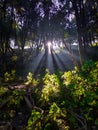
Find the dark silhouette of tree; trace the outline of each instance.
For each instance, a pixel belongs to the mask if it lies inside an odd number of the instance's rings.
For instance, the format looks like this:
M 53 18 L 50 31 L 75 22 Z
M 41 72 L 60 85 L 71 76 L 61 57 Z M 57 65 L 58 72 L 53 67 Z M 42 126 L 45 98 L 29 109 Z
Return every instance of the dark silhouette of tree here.
M 6 0 L 1 0 L 0 3 L 0 53 L 4 56 L 6 57 L 7 52 L 13 53 L 13 50 L 10 45 L 10 41 L 13 39 L 15 43 L 15 45 L 18 45 L 20 49 L 21 47 L 22 53 L 23 56 L 24 49 L 26 42 L 27 41 L 31 40 L 33 46 L 34 43 L 37 46 L 38 50 L 42 43 L 43 43 L 46 48 L 46 44 L 49 39 L 52 43 L 53 39 L 55 39 L 58 41 L 66 38 L 68 43 L 72 43 L 76 38 L 78 33 L 78 42 L 81 65 L 83 62 L 83 57 L 84 51 L 89 44 L 92 45 L 93 41 L 94 43 L 97 38 L 98 40 L 98 4 L 97 0 L 87 0 L 89 1 L 83 0 L 61 0 L 57 1 L 49 0 L 40 0 L 42 1 L 36 0 L 26 0 L 24 3 L 24 0 L 12 0 L 14 1 Z M 77 33 L 76 31 L 77 28 Z

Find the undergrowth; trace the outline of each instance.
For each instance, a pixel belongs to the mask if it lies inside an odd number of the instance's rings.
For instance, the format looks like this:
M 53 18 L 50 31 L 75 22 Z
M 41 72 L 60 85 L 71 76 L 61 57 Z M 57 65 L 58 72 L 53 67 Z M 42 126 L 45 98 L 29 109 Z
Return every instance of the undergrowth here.
M 26 127 L 27 130 L 52 130 L 50 129 L 57 130 L 72 130 L 81 129 L 81 128 L 85 130 L 92 129 L 92 126 L 98 126 L 98 73 L 98 62 L 88 61 L 79 70 L 76 66 L 73 71 L 68 71 L 62 74 L 61 73 L 55 74 L 49 74 L 49 72 L 47 72 L 43 79 L 41 79 L 40 88 L 42 88 L 43 89 L 39 89 L 39 79 L 34 79 L 32 73 L 28 73 L 26 81 L 25 80 L 24 85 L 26 85 L 26 87 L 30 88 L 31 96 L 34 101 L 34 105 L 40 109 L 32 109 L 31 114 L 29 117 L 28 121 L 28 125 Z M 5 98 L 9 98 L 9 102 L 6 105 L 6 112 L 2 111 L 3 113 L 1 119 L 5 120 L 9 120 L 13 116 L 14 117 L 17 112 L 18 109 L 22 107 L 22 105 L 21 105 L 24 101 L 24 96 L 28 88 L 16 90 L 10 91 L 6 88 L 2 86 L 0 88 L 0 104 L 1 104 L 7 99 Z M 15 79 L 15 72 L 11 73 L 12 74 L 6 73 L 4 74 L 5 80 L 6 83 Z M 5 97 L 7 93 L 8 97 Z M 23 111 L 22 108 L 21 111 Z

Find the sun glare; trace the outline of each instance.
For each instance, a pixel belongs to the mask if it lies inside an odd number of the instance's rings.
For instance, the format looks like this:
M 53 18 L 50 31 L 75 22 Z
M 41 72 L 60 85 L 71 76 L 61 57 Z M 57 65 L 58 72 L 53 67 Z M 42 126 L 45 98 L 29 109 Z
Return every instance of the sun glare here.
M 47 44 L 48 44 L 48 47 L 51 47 L 51 42 L 49 40 Z
M 51 47 L 52 45 L 50 41 L 47 42 L 48 48 L 49 53 L 51 53 Z

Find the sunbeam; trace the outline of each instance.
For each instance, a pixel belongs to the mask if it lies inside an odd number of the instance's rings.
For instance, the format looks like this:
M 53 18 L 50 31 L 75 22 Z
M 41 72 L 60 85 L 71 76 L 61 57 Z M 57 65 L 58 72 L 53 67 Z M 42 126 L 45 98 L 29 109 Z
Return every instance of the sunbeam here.
M 52 43 L 49 41 L 47 42 L 48 48 L 48 53 L 51 54 Z

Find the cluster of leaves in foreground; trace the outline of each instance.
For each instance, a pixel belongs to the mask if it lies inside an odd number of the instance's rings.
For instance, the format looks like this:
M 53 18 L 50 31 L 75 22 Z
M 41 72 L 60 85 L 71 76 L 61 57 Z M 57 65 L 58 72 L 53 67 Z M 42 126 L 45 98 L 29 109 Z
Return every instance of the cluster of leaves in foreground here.
M 24 99 L 24 95 L 25 96 L 27 92 L 26 91 L 30 88 L 28 87 L 32 87 L 29 89 L 33 89 L 36 85 L 37 87 L 38 81 L 33 78 L 33 74 L 32 73 L 28 73 L 27 77 L 25 82 L 20 79 L 22 78 L 20 77 L 17 78 L 15 70 L 10 71 L 12 72 L 6 72 L 3 77 L 4 78 L 0 78 L 0 110 L 1 108 L 0 113 L 0 121 L 8 120 L 8 121 L 16 116 L 18 112 L 21 112 L 25 114 L 26 113 L 26 109 L 24 109 L 26 103 Z M 18 84 L 18 86 L 16 82 L 20 81 L 19 82 L 21 81 L 22 83 L 23 84 Z M 3 104 L 4 108 L 3 106 L 4 109 L 1 109 Z M 21 87 L 24 86 L 24 88 Z
M 98 77 L 98 62 L 94 63 L 91 61 L 89 61 L 82 66 L 80 70 L 76 68 L 72 71 L 65 72 L 65 73 L 60 76 L 61 75 L 51 74 L 47 73 L 43 79 L 43 87 L 41 92 L 40 93 L 40 98 L 37 100 L 40 101 L 39 106 L 43 109 L 43 113 L 35 110 L 32 111 L 31 116 L 28 121 L 28 130 L 35 129 L 42 130 L 59 129 L 64 130 L 84 128 L 82 129 L 88 129 L 92 127 L 94 125 L 98 125 Z
M 95 63 L 91 61 L 89 61 L 83 65 L 80 69 L 76 68 L 74 70 L 66 72 L 62 74 L 58 72 L 57 74 L 50 74 L 47 72 L 43 79 L 41 83 L 39 85 L 39 80 L 36 81 L 31 73 L 28 74 L 26 84 L 32 86 L 34 86 L 32 90 L 32 99 L 34 99 L 35 103 L 35 105 L 40 109 L 33 109 L 29 118 L 28 123 L 27 130 L 48 130 L 52 129 L 59 130 L 71 130 L 83 128 L 84 130 L 89 129 L 94 125 L 98 125 L 98 74 L 98 62 Z M 20 95 L 20 100 L 24 100 L 21 98 L 23 93 L 22 91 L 17 91 L 19 92 L 14 93 L 14 95 Z M 38 89 L 39 87 L 43 89 Z M 14 100 L 16 101 L 19 99 Z M 2 93 L 4 93 L 3 90 Z M 16 103 L 17 106 L 17 101 Z

